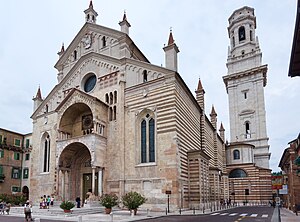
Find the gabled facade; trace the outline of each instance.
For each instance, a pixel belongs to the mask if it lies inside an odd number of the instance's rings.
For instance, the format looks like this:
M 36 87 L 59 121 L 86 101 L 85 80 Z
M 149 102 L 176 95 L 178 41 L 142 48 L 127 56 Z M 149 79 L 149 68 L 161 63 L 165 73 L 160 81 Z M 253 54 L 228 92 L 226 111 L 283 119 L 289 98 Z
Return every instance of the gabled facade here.
M 34 101 L 33 126 L 33 146 L 32 155 L 35 160 L 32 164 L 31 188 L 40 192 L 31 193 L 30 199 L 37 201 L 40 195 L 54 195 L 57 200 L 74 199 L 79 196 L 83 199 L 87 199 L 87 193 L 91 192 L 97 197 L 104 193 L 113 192 L 120 196 L 132 190 L 142 193 L 148 199 L 145 207 L 165 209 L 167 193 L 171 193 L 170 200 L 171 208 L 202 206 L 229 197 L 225 160 L 224 127 L 218 134 L 215 110 L 210 120 L 204 113 L 204 96 L 198 86 L 195 98 L 177 71 L 177 54 L 179 50 L 170 31 L 168 43 L 164 49 L 166 62 L 165 67 L 153 65 L 138 48 L 129 36 L 130 24 L 125 13 L 120 24 L 121 32 L 96 24 L 97 14 L 91 2 L 85 13 L 86 22 L 67 48 L 62 47 L 56 65 L 58 83 L 43 100 L 39 89 Z
M 0 129 L 0 193 L 11 194 L 23 194 L 28 198 L 29 194 L 30 180 L 30 165 L 31 161 L 30 154 L 32 148 L 31 141 L 32 134 L 22 134 L 1 128 Z

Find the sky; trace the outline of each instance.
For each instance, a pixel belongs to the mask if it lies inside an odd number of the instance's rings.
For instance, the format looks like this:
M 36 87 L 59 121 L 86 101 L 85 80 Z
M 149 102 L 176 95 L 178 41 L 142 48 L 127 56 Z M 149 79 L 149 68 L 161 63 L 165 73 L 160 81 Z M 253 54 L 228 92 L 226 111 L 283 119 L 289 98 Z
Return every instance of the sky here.
M 263 64 L 268 64 L 267 83 L 265 90 L 265 97 L 267 121 L 267 131 L 271 153 L 270 168 L 274 171 L 279 171 L 278 165 L 284 149 L 288 147 L 288 143 L 299 135 L 300 77 L 290 78 L 288 72 L 296 15 L 296 0 L 157 0 L 148 1 L 134 0 L 93 0 L 94 9 L 98 12 L 97 24 L 120 30 L 118 23 L 122 20 L 124 10 L 131 25 L 129 35 L 152 64 L 159 65 L 165 65 L 163 47 L 167 42 L 171 27 L 174 39 L 180 51 L 178 55 L 178 71 L 193 94 L 200 78 L 205 91 L 206 111 L 209 115 L 213 104 L 218 115 L 218 125 L 222 122 L 226 131 L 226 136 L 229 140 L 229 125 L 228 100 L 225 86 L 222 79 L 227 72 L 226 64 L 229 41 L 227 29 L 228 25 L 228 19 L 234 10 L 245 6 L 254 7 L 257 23 L 256 35 L 258 36 L 263 57 Z M 24 1 L 16 0 L 0 0 L 1 5 L 0 22 L 1 31 L 0 40 L 0 77 L 1 81 L 0 94 L 0 128 L 6 129 L 26 134 L 32 132 L 32 121 L 30 117 L 33 112 L 33 103 L 32 99 L 40 85 L 43 98 L 47 95 L 57 83 L 57 71 L 54 66 L 58 59 L 57 52 L 61 49 L 62 43 L 67 47 L 84 24 L 85 20 L 84 10 L 88 8 L 89 0 L 53 0 L 49 1 L 31 0 Z

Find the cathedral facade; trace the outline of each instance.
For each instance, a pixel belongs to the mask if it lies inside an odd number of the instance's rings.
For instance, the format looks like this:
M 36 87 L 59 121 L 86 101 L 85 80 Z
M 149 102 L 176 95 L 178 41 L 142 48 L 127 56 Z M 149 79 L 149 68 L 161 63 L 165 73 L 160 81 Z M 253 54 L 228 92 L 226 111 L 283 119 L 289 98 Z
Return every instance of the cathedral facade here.
M 165 67 L 153 65 L 139 49 L 129 35 L 130 26 L 125 13 L 120 24 L 120 31 L 97 24 L 97 14 L 91 1 L 89 7 L 84 11 L 86 22 L 67 48 L 61 47 L 56 65 L 58 83 L 46 97 L 42 98 L 40 88 L 34 99 L 32 146 L 32 159 L 30 181 L 30 199 L 37 202 L 41 195 L 54 195 L 56 200 L 74 200 L 78 196 L 85 200 L 89 191 L 98 197 L 104 193 L 116 193 L 119 197 L 130 191 L 136 191 L 144 195 L 147 199 L 146 207 L 153 209 L 165 209 L 168 195 L 170 196 L 171 209 L 201 206 L 229 198 L 229 185 L 226 167 L 225 136 L 223 125 L 218 126 L 216 111 L 213 106 L 209 117 L 205 114 L 204 91 L 200 79 L 194 96 L 177 71 L 177 55 L 179 51 L 171 31 L 167 45 L 163 48 L 165 55 Z

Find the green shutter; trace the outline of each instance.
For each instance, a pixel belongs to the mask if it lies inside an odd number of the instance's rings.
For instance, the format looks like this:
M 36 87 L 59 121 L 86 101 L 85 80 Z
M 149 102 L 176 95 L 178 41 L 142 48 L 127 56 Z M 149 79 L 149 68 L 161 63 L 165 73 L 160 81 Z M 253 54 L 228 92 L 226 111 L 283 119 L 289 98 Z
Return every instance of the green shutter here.
M 2 144 L 2 135 L 0 135 L 0 144 Z
M 3 175 L 3 167 L 4 166 L 0 165 L 0 175 Z
M 30 144 L 30 140 L 28 139 L 26 139 L 26 148 L 29 148 Z
M 20 159 L 20 155 L 19 152 L 14 152 L 14 160 L 19 160 Z
M 20 140 L 21 139 L 15 139 L 15 146 L 20 146 L 21 145 Z
M 0 158 L 3 158 L 4 156 L 4 150 L 0 150 Z

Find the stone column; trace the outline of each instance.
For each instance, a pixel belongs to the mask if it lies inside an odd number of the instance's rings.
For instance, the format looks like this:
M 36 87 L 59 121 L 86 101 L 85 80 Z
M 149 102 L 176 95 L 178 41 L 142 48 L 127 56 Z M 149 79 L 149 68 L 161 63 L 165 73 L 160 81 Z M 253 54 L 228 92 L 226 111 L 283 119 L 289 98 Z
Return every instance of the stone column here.
M 100 168 L 98 172 L 98 196 L 101 196 L 102 194 L 102 180 L 103 172 L 103 168 Z
M 62 169 L 61 171 L 61 192 L 62 200 L 65 200 L 65 173 Z
M 92 167 L 92 193 L 95 194 L 95 167 Z

